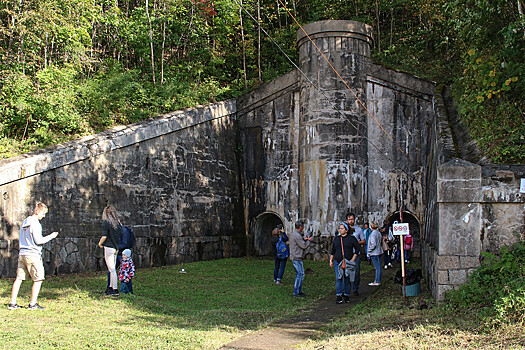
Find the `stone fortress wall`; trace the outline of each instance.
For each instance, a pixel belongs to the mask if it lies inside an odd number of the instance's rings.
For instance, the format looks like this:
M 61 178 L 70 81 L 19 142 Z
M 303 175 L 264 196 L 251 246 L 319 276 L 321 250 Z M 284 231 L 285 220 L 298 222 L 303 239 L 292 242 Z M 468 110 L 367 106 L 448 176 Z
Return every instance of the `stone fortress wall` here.
M 315 238 L 306 258 L 326 260 L 338 225 L 349 211 L 358 214 L 358 224 L 368 221 L 391 223 L 398 219 L 401 208 L 414 236 L 416 254 L 421 253 L 427 280 L 435 297 L 440 300 L 448 289 L 457 287 L 479 263 L 480 252 L 515 242 L 525 229 L 524 195 L 519 193 L 519 182 L 525 170 L 523 166 L 498 166 L 486 164 L 476 156 L 475 144 L 458 144 L 458 130 L 464 130 L 451 113 L 453 106 L 434 83 L 377 65 L 370 58 L 372 28 L 364 24 L 351 21 L 321 21 L 304 26 L 312 42 L 302 31 L 298 32 L 299 70 L 295 70 L 238 99 L 172 113 L 153 120 L 115 129 L 50 149 L 0 162 L 0 213 L 0 276 L 15 275 L 19 223 L 29 214 L 35 200 L 41 200 L 50 206 L 50 213 L 43 221 L 44 231 L 59 230 L 61 234 L 55 242 L 46 245 L 44 257 L 47 270 L 56 274 L 105 269 L 102 252 L 96 245 L 100 234 L 100 214 L 107 203 L 114 204 L 138 235 L 134 256 L 139 267 L 156 266 L 190 261 L 271 253 L 270 232 L 280 222 L 291 232 L 295 221 L 301 218 Z M 345 83 L 332 70 L 325 58 L 338 70 Z
M 136 236 L 133 258 L 138 267 L 159 266 L 184 262 L 245 256 L 246 239 L 243 227 L 241 193 L 239 182 L 239 167 L 236 154 L 235 101 L 226 101 L 209 106 L 171 113 L 160 118 L 110 130 L 106 132 L 35 153 L 1 161 L 0 166 L 0 211 L 2 218 L 0 225 L 0 277 L 11 277 L 16 275 L 19 227 L 24 218 L 32 213 L 35 201 L 43 201 L 51 209 L 42 222 L 44 234 L 59 231 L 57 239 L 44 245 L 44 264 L 49 275 L 105 269 L 103 250 L 96 245 L 101 235 L 101 212 L 108 203 L 115 206 L 121 215 L 122 222 L 134 229 Z

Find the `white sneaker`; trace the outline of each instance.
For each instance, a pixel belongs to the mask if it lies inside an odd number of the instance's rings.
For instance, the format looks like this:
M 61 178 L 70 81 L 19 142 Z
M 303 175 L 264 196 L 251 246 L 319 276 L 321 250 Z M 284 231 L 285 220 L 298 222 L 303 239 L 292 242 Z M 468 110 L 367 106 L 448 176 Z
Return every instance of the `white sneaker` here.
M 393 267 L 392 263 L 389 263 L 388 265 L 389 267 Z
M 386 264 L 384 267 L 385 271 L 388 267 Z
M 380 283 L 378 282 L 372 282 L 367 285 L 371 286 L 380 286 Z

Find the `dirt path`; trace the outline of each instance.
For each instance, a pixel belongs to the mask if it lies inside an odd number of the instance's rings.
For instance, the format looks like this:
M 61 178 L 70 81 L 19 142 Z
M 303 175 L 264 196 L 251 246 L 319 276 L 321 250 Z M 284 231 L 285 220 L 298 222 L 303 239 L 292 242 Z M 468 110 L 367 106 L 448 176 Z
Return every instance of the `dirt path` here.
M 321 299 L 305 313 L 283 320 L 277 322 L 265 328 L 254 331 L 222 347 L 221 350 L 246 350 L 299 349 L 298 345 L 304 342 L 318 330 L 336 317 L 341 315 L 376 291 L 381 287 L 371 287 L 367 284 L 374 280 L 375 269 L 361 275 L 360 295 L 350 297 L 350 303 L 338 304 L 335 303 L 335 291 Z M 383 270 L 383 280 L 394 277 L 394 269 Z

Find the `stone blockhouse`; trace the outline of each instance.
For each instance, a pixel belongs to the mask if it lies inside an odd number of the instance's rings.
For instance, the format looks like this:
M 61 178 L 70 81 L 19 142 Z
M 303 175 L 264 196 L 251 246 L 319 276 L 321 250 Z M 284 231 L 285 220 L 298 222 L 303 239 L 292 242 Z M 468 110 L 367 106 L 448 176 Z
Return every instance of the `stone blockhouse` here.
M 58 230 L 60 235 L 56 242 L 46 244 L 44 258 L 47 271 L 55 274 L 104 269 L 102 251 L 96 246 L 100 233 L 102 208 L 108 203 L 115 205 L 126 223 L 133 227 L 138 238 L 133 257 L 140 267 L 249 255 L 266 255 L 271 252 L 270 231 L 282 222 L 290 233 L 296 220 L 303 220 L 316 239 L 307 252 L 307 258 L 326 260 L 339 222 L 351 211 L 358 215 L 358 225 L 370 220 L 388 224 L 400 219 L 400 209 L 414 237 L 416 255 L 421 255 L 427 281 L 435 297 L 440 300 L 446 291 L 463 283 L 480 261 L 480 252 L 515 242 L 524 231 L 525 196 L 519 193 L 519 182 L 525 171 L 525 166 L 500 166 L 484 164 L 454 112 L 454 107 L 445 90 L 428 81 L 378 65 L 371 60 L 372 28 L 364 24 L 351 21 L 323 21 L 306 25 L 298 34 L 299 64 L 297 69 L 237 99 L 177 112 L 38 152 L 0 162 L 1 220 L 0 225 L 0 275 L 6 277 L 15 275 L 19 223 L 29 214 L 35 200 L 41 200 L 50 206 L 50 214 L 42 221 L 45 231 Z

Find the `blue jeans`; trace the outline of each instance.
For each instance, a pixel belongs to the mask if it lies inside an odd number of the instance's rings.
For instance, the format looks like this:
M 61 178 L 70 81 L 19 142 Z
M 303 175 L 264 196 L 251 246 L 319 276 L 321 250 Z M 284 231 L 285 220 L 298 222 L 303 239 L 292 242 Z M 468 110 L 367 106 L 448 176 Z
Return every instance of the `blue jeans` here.
M 390 250 L 384 252 L 384 265 L 388 265 L 391 262 L 390 255 L 391 254 Z
M 302 286 L 304 278 L 304 272 L 303 261 L 301 260 L 292 260 L 292 262 L 296 272 L 293 295 L 301 294 L 302 292 Z
M 275 258 L 274 278 L 275 281 L 281 281 L 285 270 L 287 260 L 286 258 L 284 259 Z
M 131 279 L 127 282 L 121 281 L 120 290 L 120 292 L 125 294 L 129 293 L 133 294 L 132 280 Z
M 382 278 L 382 274 L 381 257 L 380 255 L 372 255 L 371 258 L 375 271 L 375 278 L 374 282 L 381 282 Z
M 404 250 L 404 257 L 405 261 L 409 261 L 409 254 L 410 250 Z
M 356 293 L 358 291 L 360 282 L 360 271 L 361 255 L 358 255 L 355 261 L 356 265 L 355 270 L 355 279 L 353 283 L 352 284 L 353 289 Z
M 352 284 L 349 278 L 350 277 L 344 276 L 340 279 L 338 274 L 339 272 L 338 263 L 334 261 L 335 279 L 336 295 L 340 296 L 341 295 L 345 294 L 343 295 L 350 296 L 351 294 Z

